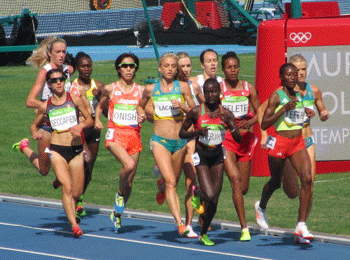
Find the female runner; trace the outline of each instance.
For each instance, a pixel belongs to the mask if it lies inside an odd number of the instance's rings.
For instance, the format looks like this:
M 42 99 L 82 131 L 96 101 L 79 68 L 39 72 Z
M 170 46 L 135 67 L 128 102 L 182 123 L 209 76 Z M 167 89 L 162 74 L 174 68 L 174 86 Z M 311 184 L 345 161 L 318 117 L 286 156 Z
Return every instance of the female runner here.
M 121 227 L 121 216 L 124 210 L 126 204 L 131 194 L 133 181 L 139 161 L 139 157 L 142 150 L 140 131 L 141 127 L 139 123 L 145 120 L 145 116 L 138 116 L 136 108 L 141 99 L 144 88 L 133 81 L 136 73 L 139 67 L 139 59 L 134 54 L 128 53 L 123 53 L 115 60 L 115 67 L 118 74 L 119 80 L 111 84 L 105 86 L 101 100 L 96 109 L 95 128 L 100 131 L 103 127 L 100 118 L 103 108 L 108 106 L 108 116 L 109 120 L 107 125 L 108 129 L 106 134 L 105 143 L 106 147 L 112 154 L 122 165 L 119 178 L 119 188 L 116 194 L 114 210 L 111 215 L 111 219 L 114 224 L 115 232 L 119 232 Z
M 91 57 L 87 54 L 83 52 L 78 52 L 75 58 L 76 64 L 76 69 L 79 73 L 79 77 L 72 82 L 71 91 L 70 93 L 74 95 L 81 96 L 87 105 L 93 119 L 95 118 L 95 112 L 96 108 L 101 96 L 104 85 L 102 82 L 90 78 L 92 71 L 92 61 Z M 99 146 L 100 138 L 100 131 L 95 129 L 94 130 L 94 126 L 84 129 L 84 151 L 89 154 L 85 158 L 84 165 L 85 179 L 83 195 L 79 198 L 79 202 L 77 204 L 77 211 L 80 216 L 86 215 L 86 213 L 83 209 L 83 196 L 91 180 L 93 167 L 96 160 Z
M 200 240 L 204 245 L 211 246 L 215 243 L 209 239 L 207 235 L 208 228 L 216 212 L 219 197 L 222 187 L 223 180 L 224 156 L 222 145 L 227 128 L 233 139 L 239 143 L 242 138 L 236 125 L 234 115 L 228 110 L 222 107 L 220 103 L 220 85 L 216 79 L 209 79 L 205 81 L 203 88 L 205 100 L 204 104 L 195 107 L 189 112 L 183 125 L 180 130 L 179 137 L 188 139 L 196 137 L 196 141 L 195 152 L 192 157 L 196 170 L 200 186 L 200 188 L 197 194 L 204 202 L 204 212 L 201 216 L 203 220 L 203 224 L 201 230 Z M 194 132 L 188 129 L 194 124 Z
M 225 79 L 221 82 L 222 96 L 221 104 L 235 115 L 238 127 L 243 139 L 240 144 L 234 141 L 229 133 L 227 133 L 223 145 L 226 151 L 225 166 L 225 171 L 231 183 L 232 191 L 232 197 L 242 229 L 242 233 L 240 239 L 242 241 L 247 241 L 252 240 L 247 226 L 245 216 L 243 195 L 247 193 L 249 185 L 251 170 L 251 160 L 254 148 L 257 142 L 257 138 L 250 130 L 253 125 L 257 122 L 257 116 L 253 113 L 259 108 L 260 104 L 255 87 L 246 81 L 239 80 L 240 65 L 240 61 L 235 52 L 227 52 L 222 58 L 222 69 L 225 75 Z M 252 106 L 254 111 L 250 110 Z
M 270 126 L 274 125 L 276 133 L 270 146 L 268 159 L 271 174 L 271 178 L 265 185 L 262 192 L 261 200 L 255 203 L 256 219 L 259 226 L 264 229 L 268 228 L 266 212 L 266 206 L 274 191 L 280 188 L 286 159 L 290 160 L 292 166 L 296 170 L 301 182 L 300 198 L 300 204 L 298 214 L 298 223 L 295 230 L 295 235 L 307 240 L 313 239 L 313 235 L 309 232 L 305 223 L 308 216 L 308 209 L 312 202 L 312 192 L 313 180 L 311 174 L 311 163 L 310 158 L 306 149 L 302 134 L 302 125 L 305 115 L 310 118 L 314 116 L 314 111 L 304 107 L 302 99 L 299 93 L 294 90 L 297 84 L 298 72 L 297 68 L 291 63 L 286 63 L 280 67 L 280 78 L 283 84 L 282 89 L 278 90 L 271 95 L 268 101 L 267 107 L 263 116 L 261 124 L 261 128 L 265 130 Z
M 34 139 L 39 140 L 44 137 L 40 127 L 42 121 L 47 115 L 52 129 L 50 148 L 45 151 L 51 158 L 52 166 L 57 178 L 62 185 L 62 202 L 65 213 L 72 228 L 75 239 L 84 233 L 80 228 L 75 217 L 75 207 L 78 199 L 83 192 L 84 178 L 84 162 L 82 140 L 81 134 L 83 129 L 93 125 L 93 121 L 89 113 L 83 100 L 79 97 L 70 94 L 65 91 L 64 86 L 66 79 L 65 73 L 59 69 L 53 69 L 47 72 L 47 79 L 48 85 L 51 90 L 52 96 L 45 102 L 39 106 L 36 118 L 31 126 L 32 135 Z M 84 122 L 78 123 L 78 115 L 79 111 L 84 117 Z
M 184 114 L 177 101 L 183 103 L 186 101 L 190 108 L 195 105 L 191 97 L 191 92 L 188 83 L 175 80 L 177 69 L 176 55 L 172 53 L 167 53 L 161 56 L 159 66 L 159 70 L 161 74 L 161 80 L 155 84 L 146 86 L 142 99 L 139 105 L 139 115 L 145 118 L 144 110 L 147 103 L 151 98 L 154 108 L 154 132 L 151 139 L 152 152 L 158 167 L 162 176 L 165 181 L 166 193 L 166 201 L 178 227 L 179 235 L 184 236 L 188 234 L 189 230 L 181 220 L 180 209 L 180 204 L 176 189 L 179 179 L 186 151 L 187 140 L 179 139 L 178 134 L 183 122 Z
M 54 69 L 61 69 L 66 76 L 65 89 L 68 93 L 70 89 L 70 76 L 73 72 L 73 70 L 70 71 L 68 66 L 64 65 L 67 45 L 63 39 L 53 36 L 44 39 L 28 60 L 32 64 L 37 67 L 42 67 L 38 73 L 36 80 L 28 96 L 26 106 L 29 108 L 38 108 L 52 95 L 46 80 L 46 75 L 49 70 Z M 13 145 L 13 150 L 18 150 L 25 154 L 25 155 L 41 175 L 45 176 L 49 173 L 50 167 L 50 162 L 49 155 L 44 152 L 50 145 L 51 133 L 52 129 L 47 118 L 44 119 L 40 126 L 40 130 L 42 137 L 38 141 L 38 151 L 36 154 L 29 146 L 29 139 L 24 139 Z M 39 95 L 40 100 L 36 100 Z

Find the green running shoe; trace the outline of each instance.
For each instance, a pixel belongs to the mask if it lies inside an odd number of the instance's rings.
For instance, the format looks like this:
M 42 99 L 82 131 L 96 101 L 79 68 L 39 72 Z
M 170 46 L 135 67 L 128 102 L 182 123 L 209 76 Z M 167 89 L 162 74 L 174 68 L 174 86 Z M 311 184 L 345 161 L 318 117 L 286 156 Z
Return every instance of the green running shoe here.
M 110 216 L 110 218 L 114 225 L 114 230 L 117 234 L 120 230 L 121 226 L 121 215 L 119 213 L 113 212 L 112 212 Z
M 243 230 L 242 228 L 242 232 L 240 237 L 240 241 L 242 242 L 246 242 L 251 240 L 251 236 L 248 228 L 244 228 Z
M 207 246 L 212 246 L 216 244 L 208 238 L 207 234 L 203 234 L 203 235 L 199 237 L 199 239 L 203 244 Z
M 77 203 L 76 204 L 76 210 L 77 212 L 81 217 L 86 216 L 86 212 L 83 207 L 83 196 L 82 194 L 79 198 Z

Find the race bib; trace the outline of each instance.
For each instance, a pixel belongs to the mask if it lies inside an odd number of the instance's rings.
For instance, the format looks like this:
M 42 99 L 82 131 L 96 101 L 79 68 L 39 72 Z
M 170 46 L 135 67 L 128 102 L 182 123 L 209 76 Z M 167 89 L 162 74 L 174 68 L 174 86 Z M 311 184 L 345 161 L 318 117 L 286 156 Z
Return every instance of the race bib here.
M 106 133 L 105 139 L 108 140 L 113 140 L 114 133 L 115 129 L 113 129 L 109 128 Z
M 190 156 L 192 156 L 192 160 L 194 165 L 195 166 L 199 165 L 200 161 L 200 158 L 198 154 L 199 153 L 195 153 Z

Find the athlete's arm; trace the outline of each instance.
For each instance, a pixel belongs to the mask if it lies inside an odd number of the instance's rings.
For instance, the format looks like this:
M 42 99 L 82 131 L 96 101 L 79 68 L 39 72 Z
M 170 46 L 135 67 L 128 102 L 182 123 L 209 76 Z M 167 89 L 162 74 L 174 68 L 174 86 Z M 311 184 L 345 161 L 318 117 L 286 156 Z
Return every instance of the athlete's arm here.
M 46 82 L 46 73 L 47 73 L 46 69 L 42 68 L 41 68 L 37 75 L 36 81 L 35 82 L 27 98 L 26 105 L 27 108 L 39 108 L 44 102 L 37 100 L 37 98 L 44 85 Z
M 146 118 L 145 109 L 147 104 L 151 99 L 152 93 L 154 89 L 155 84 L 151 84 L 153 85 L 147 85 L 144 90 L 142 94 L 142 98 L 140 102 L 137 107 L 137 112 L 138 116 L 143 117 L 141 118 Z
M 268 103 L 268 100 L 267 100 L 258 108 L 257 113 L 259 125 L 261 126 L 262 119 Z M 265 146 L 268 136 L 268 134 L 266 130 L 263 130 L 260 126 L 261 139 L 261 143 L 260 143 L 262 148 L 267 149 L 269 148 Z
M 188 113 L 189 112 L 191 108 L 195 107 L 195 104 L 192 98 L 192 94 L 190 88 L 190 87 L 187 82 L 180 82 L 180 83 L 182 94 L 184 98 L 187 103 L 188 107 L 184 105 L 184 106 L 180 108 L 186 113 Z
M 236 120 L 234 114 L 228 109 L 222 107 L 224 110 L 224 114 L 221 114 L 221 118 L 225 123 L 228 127 L 228 129 L 231 133 L 234 140 L 238 143 L 239 143 L 242 141 L 242 137 L 239 131 L 239 129 L 235 122 Z
M 312 90 L 314 94 L 315 100 L 315 105 L 318 111 L 319 115 L 321 121 L 325 121 L 329 119 L 330 115 L 328 111 L 327 111 L 325 106 L 323 102 L 322 93 L 318 87 L 314 86 L 312 86 Z
M 202 91 L 201 88 L 197 82 L 193 82 L 192 84 L 194 91 L 196 97 L 200 104 L 204 103 L 205 101 L 205 99 Z
M 94 125 L 94 122 L 89 111 L 87 106 L 82 98 L 72 95 L 71 97 L 78 110 L 80 111 L 85 120 L 81 122 L 77 125 L 72 127 L 70 130 L 73 136 L 80 136 L 83 129 L 86 128 L 90 127 Z
M 260 106 L 260 102 L 258 98 L 257 92 L 255 88 L 252 84 L 247 84 L 249 85 L 250 93 L 251 93 L 250 98 L 249 98 L 252 105 L 255 113 L 254 117 L 249 120 L 248 120 L 241 125 L 240 127 L 244 129 L 248 129 L 252 127 L 254 124 L 258 122 L 258 117 L 257 113 L 258 109 Z
M 290 101 L 286 104 L 279 110 L 275 113 L 275 111 L 280 102 L 279 97 L 279 96 L 275 91 L 270 97 L 268 101 L 267 107 L 264 113 L 261 124 L 261 129 L 265 130 L 275 123 L 282 114 L 289 110 L 295 109 L 295 101 Z
M 39 126 L 44 117 L 46 112 L 47 102 L 42 102 L 43 104 L 38 108 L 36 116 L 31 126 L 30 125 L 30 129 L 33 139 L 38 140 L 39 140 L 44 136 L 37 130 L 39 130 Z
M 196 123 L 199 117 L 200 107 L 201 106 L 197 106 L 193 108 L 187 113 L 186 118 L 179 132 L 179 137 L 182 139 L 190 139 L 200 135 L 203 136 L 207 135 L 208 134 L 208 130 L 207 127 L 199 129 L 195 131 L 188 131 L 189 128 Z
M 110 99 L 110 95 L 113 89 L 113 85 L 111 84 L 104 86 L 102 93 L 102 96 L 96 108 L 95 115 L 95 124 L 94 128 L 98 130 L 101 130 L 103 127 L 103 125 L 101 121 L 100 120 L 101 114 L 102 114 L 105 107 L 108 107 L 108 100 Z

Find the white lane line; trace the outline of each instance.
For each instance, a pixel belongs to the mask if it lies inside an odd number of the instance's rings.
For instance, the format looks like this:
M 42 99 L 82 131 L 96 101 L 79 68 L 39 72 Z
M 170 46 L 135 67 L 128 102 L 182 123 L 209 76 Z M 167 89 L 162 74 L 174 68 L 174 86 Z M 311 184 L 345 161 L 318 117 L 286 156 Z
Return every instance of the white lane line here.
M 330 182 L 334 182 L 340 180 L 350 180 L 350 178 L 338 178 L 340 179 L 328 180 L 322 180 L 316 181 L 313 183 L 317 183 Z
M 72 257 L 60 255 L 56 255 L 52 254 L 44 253 L 33 251 L 19 249 L 3 247 L 0 247 L 0 250 L 5 250 L 19 252 L 23 253 L 27 253 L 37 255 L 48 256 L 58 258 L 64 259 L 79 260 L 84 260 L 86 259 Z
M 142 241 L 129 239 L 114 237 L 95 235 L 89 234 L 85 234 L 82 236 L 89 237 L 98 238 L 128 242 L 132 243 L 148 245 L 155 246 L 159 246 L 168 248 L 172 248 L 185 250 L 192 251 L 209 253 L 218 255 L 231 256 L 249 259 L 264 260 L 271 260 L 273 259 L 267 258 L 255 257 L 253 256 L 237 254 L 232 253 L 220 252 L 202 249 L 188 248 L 186 247 L 169 245 L 157 243 Z M 0 222 L 0 225 L 18 227 L 51 232 L 67 233 L 71 233 L 71 232 L 45 228 L 41 228 L 28 226 L 17 224 L 8 223 Z

